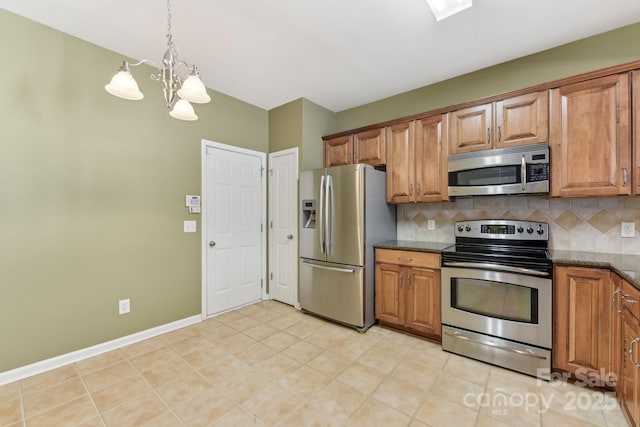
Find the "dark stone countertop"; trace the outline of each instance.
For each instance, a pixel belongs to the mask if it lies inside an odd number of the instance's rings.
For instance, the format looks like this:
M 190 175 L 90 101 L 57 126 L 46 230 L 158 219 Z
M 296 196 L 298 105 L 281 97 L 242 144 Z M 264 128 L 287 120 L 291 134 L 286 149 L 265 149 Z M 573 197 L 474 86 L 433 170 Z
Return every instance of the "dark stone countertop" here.
M 617 273 L 640 290 L 640 255 L 631 255 L 574 251 L 560 250 L 550 250 L 551 257 L 553 261 L 554 265 L 567 265 L 580 266 L 594 268 L 608 268 Z
M 573 251 L 553 249 L 549 251 L 554 265 L 567 265 L 580 266 L 592 268 L 606 268 L 615 272 L 637 288 L 640 289 L 640 255 L 631 255 Z M 438 253 L 453 243 L 412 241 L 402 240 L 395 240 L 380 243 L 373 246 L 377 248 L 392 249 Z
M 406 250 L 424 252 L 441 253 L 442 249 L 452 245 L 453 243 L 432 242 L 396 240 L 379 243 L 374 245 L 375 248 L 388 249 Z

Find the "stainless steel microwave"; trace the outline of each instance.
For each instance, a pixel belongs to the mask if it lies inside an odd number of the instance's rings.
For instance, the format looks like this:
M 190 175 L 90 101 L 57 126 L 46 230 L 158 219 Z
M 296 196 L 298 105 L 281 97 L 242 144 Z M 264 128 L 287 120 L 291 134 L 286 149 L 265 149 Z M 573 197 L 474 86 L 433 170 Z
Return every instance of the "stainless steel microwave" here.
M 549 193 L 549 145 L 544 143 L 530 145 L 457 154 L 448 156 L 448 196 L 491 195 Z

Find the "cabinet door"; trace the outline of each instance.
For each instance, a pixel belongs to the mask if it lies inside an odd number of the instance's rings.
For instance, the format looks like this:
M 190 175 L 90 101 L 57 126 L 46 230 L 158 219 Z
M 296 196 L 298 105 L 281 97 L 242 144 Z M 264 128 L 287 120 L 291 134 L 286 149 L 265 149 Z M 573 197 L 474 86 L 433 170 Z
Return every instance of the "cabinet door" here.
M 522 95 L 496 102 L 496 119 L 493 138 L 495 148 L 503 148 L 514 146 L 548 142 L 549 125 L 548 120 L 548 92 L 544 91 Z
M 617 394 L 621 393 L 622 367 L 621 369 L 623 349 L 622 338 L 622 303 L 621 299 L 622 289 L 622 278 L 613 272 L 611 275 L 609 299 L 611 303 L 610 308 L 610 331 L 611 343 L 609 351 L 609 357 L 611 369 L 610 371 L 611 375 L 609 379 L 609 385 L 613 385 Z
M 324 144 L 325 146 L 324 159 L 325 167 L 344 165 L 352 163 L 353 155 L 353 146 L 352 142 L 353 138 L 350 134 L 346 136 L 338 137 L 332 139 L 326 140 Z
M 387 188 L 387 201 L 390 203 L 407 203 L 415 200 L 414 191 L 414 169 L 415 165 L 414 152 L 415 122 L 406 122 L 391 126 L 386 129 L 387 159 L 387 168 L 386 172 Z
M 551 195 L 566 197 L 604 196 L 631 194 L 630 178 L 630 110 L 628 74 L 605 77 L 565 86 L 552 90 L 551 95 L 551 132 L 550 136 L 551 150 Z
M 484 104 L 455 111 L 450 114 L 450 148 L 449 152 L 453 154 L 484 150 L 492 148 L 491 137 L 492 115 L 492 104 Z
M 640 351 L 640 342 L 636 341 L 640 338 L 640 326 L 637 321 L 627 310 L 623 310 L 622 333 L 623 346 L 622 369 L 622 378 L 621 391 L 622 397 L 621 401 L 624 409 L 631 421 L 633 426 L 637 426 L 640 419 L 640 407 L 639 403 L 640 397 L 639 389 L 640 383 L 640 369 L 635 365 L 640 361 L 638 355 Z
M 366 163 L 374 166 L 383 165 L 386 163 L 386 156 L 385 133 L 384 128 L 383 128 L 356 133 L 353 138 L 353 146 L 355 157 L 354 163 Z
M 632 190 L 633 195 L 640 195 L 640 72 L 635 70 L 632 74 L 632 114 L 633 118 L 632 127 L 633 132 L 631 145 L 632 144 L 634 154 L 633 163 L 633 192 Z
M 440 308 L 441 304 L 440 295 L 440 272 L 436 270 L 408 267 L 406 269 L 407 278 L 406 321 L 407 327 L 423 333 L 440 336 L 441 334 L 441 319 Z
M 606 372 L 610 371 L 609 355 L 610 339 L 610 307 L 609 302 L 610 272 L 606 270 L 574 267 L 557 267 L 555 274 L 554 292 L 555 308 L 554 334 L 553 345 L 553 367 L 599 379 L 601 367 Z
M 405 291 L 403 287 L 403 274 L 404 268 L 400 266 L 380 263 L 376 263 L 375 270 L 375 317 L 380 320 L 394 325 L 404 326 L 405 322 Z
M 448 199 L 447 154 L 447 143 L 448 139 L 447 126 L 447 114 L 422 119 L 416 122 L 415 148 L 415 162 L 416 202 L 436 202 Z

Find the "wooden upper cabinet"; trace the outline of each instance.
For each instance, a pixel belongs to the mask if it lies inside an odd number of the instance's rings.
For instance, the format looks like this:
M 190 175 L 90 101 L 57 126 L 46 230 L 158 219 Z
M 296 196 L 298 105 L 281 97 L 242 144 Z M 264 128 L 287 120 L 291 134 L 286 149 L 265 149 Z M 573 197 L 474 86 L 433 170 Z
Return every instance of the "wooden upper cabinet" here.
M 631 144 L 634 150 L 634 157 L 632 166 L 634 171 L 633 176 L 633 188 L 632 195 L 640 195 L 640 71 L 632 71 L 632 113 L 633 121 L 632 126 L 633 132 Z
M 344 165 L 351 164 L 353 157 L 353 136 L 349 135 L 326 140 L 324 141 L 324 163 L 325 167 Z
M 548 91 L 541 91 L 506 99 L 495 103 L 495 124 L 493 139 L 495 148 L 503 148 L 520 145 L 548 142 L 549 129 L 548 112 Z
M 416 121 L 415 144 L 415 202 L 436 202 L 448 200 L 448 185 L 447 166 L 448 144 L 448 116 L 445 113 Z
M 555 313 L 553 343 L 553 367 L 593 378 L 600 378 L 601 372 L 606 374 L 611 371 L 610 350 L 611 343 L 610 314 L 611 301 L 610 294 L 610 270 L 575 267 L 555 267 L 554 296 Z
M 385 132 L 384 128 L 377 129 L 356 133 L 353 137 L 353 149 L 355 157 L 354 163 L 366 163 L 375 166 L 383 165 L 386 164 L 386 155 Z
M 387 162 L 387 201 L 390 203 L 406 203 L 414 201 L 415 160 L 414 162 L 415 138 L 415 122 L 410 122 L 400 123 L 386 128 Z
M 451 117 L 450 122 L 451 126 L 450 133 L 450 153 L 453 154 L 484 150 L 492 148 L 491 139 L 492 117 L 492 104 L 484 104 L 455 111 L 449 114 Z
M 551 161 L 551 196 L 559 197 L 589 197 L 621 195 L 631 194 L 631 180 L 630 159 L 631 161 L 629 74 L 620 74 L 590 80 L 560 87 L 551 91 L 551 121 L 550 125 Z
M 366 163 L 375 166 L 385 165 L 386 159 L 385 128 L 380 128 L 371 130 L 359 132 L 352 135 L 347 135 L 325 140 L 324 143 L 324 163 L 325 167 L 337 166 L 356 163 Z
M 402 123 L 388 127 L 386 136 L 387 150 L 387 202 L 392 203 L 429 202 L 448 200 L 446 160 L 447 152 L 447 114 L 442 114 L 414 121 Z
M 509 98 L 495 102 L 462 109 L 451 113 L 450 150 L 451 154 L 479 151 L 494 148 L 500 148 L 539 143 L 548 141 L 549 128 L 548 113 L 548 91 L 540 91 Z

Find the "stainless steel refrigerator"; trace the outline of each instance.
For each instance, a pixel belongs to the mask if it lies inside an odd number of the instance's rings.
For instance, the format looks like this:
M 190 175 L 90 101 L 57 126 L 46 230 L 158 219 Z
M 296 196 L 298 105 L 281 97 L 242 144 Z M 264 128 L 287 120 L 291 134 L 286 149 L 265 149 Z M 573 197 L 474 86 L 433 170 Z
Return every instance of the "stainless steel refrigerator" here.
M 299 295 L 301 308 L 305 311 L 354 327 L 362 332 L 375 323 L 374 308 L 374 255 L 373 244 L 396 238 L 396 207 L 386 203 L 386 173 L 364 164 L 357 164 L 300 172 L 300 270 Z

